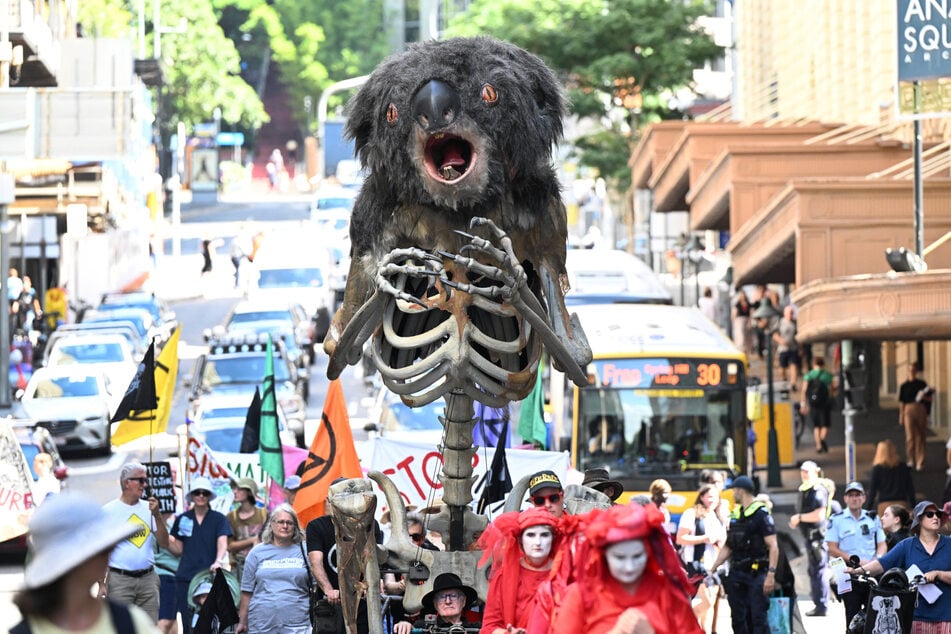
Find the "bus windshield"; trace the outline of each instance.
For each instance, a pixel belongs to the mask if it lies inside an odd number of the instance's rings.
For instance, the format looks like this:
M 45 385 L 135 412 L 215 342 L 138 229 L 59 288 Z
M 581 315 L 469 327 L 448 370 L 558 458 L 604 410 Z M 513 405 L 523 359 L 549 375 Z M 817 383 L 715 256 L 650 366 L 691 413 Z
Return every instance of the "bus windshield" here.
M 745 464 L 745 382 L 743 364 L 735 360 L 676 358 L 600 359 L 592 363 L 594 384 L 577 390 L 576 447 L 577 469 L 605 467 L 630 490 L 645 488 L 653 478 L 696 478 L 695 470 L 709 467 L 739 472 Z

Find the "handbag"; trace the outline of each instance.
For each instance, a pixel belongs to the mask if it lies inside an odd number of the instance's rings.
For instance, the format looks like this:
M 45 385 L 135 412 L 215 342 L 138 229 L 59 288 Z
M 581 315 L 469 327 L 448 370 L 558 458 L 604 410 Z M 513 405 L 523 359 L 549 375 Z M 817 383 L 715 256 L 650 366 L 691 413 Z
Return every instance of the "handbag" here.
M 327 600 L 320 598 L 320 590 L 309 565 L 307 557 L 301 542 L 300 546 L 308 576 L 309 613 L 313 634 L 335 634 L 340 631 L 338 613 L 337 608 Z
M 770 596 L 767 617 L 767 624 L 771 634 L 791 634 L 791 601 L 790 597 L 784 596 L 781 591 Z

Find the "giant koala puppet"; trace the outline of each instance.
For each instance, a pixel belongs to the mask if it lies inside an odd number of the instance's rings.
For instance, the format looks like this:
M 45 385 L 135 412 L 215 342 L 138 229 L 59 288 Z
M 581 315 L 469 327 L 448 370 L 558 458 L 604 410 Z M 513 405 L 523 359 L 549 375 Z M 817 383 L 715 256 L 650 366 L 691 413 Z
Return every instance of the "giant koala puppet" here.
M 553 146 L 561 139 L 564 98 L 554 74 L 539 58 L 509 43 L 483 37 L 422 42 L 384 60 L 350 102 L 347 128 L 367 177 L 356 200 L 351 223 L 352 258 L 343 304 L 336 314 L 324 346 L 330 357 L 328 374 L 332 379 L 361 356 L 362 346 L 384 318 L 380 293 L 399 300 L 401 311 L 392 321 L 393 340 L 437 331 L 448 319 L 465 320 L 478 331 L 463 354 L 481 357 L 464 381 L 441 358 L 439 376 L 426 379 L 427 387 L 437 379 L 481 385 L 475 399 L 492 404 L 522 398 L 531 390 L 541 345 L 548 349 L 555 364 L 581 383 L 591 353 L 577 319 L 569 315 L 564 305 L 567 220 L 552 159 Z M 447 331 L 399 345 L 379 344 L 374 357 L 378 367 L 402 370 L 429 357 L 453 335 Z M 511 303 L 530 326 L 512 326 L 511 310 L 497 308 Z M 460 294 L 468 298 L 463 309 L 449 305 Z M 443 394 L 432 393 L 421 400 L 428 402 Z M 485 374 L 490 365 L 501 372 Z M 525 341 L 538 335 L 538 345 Z

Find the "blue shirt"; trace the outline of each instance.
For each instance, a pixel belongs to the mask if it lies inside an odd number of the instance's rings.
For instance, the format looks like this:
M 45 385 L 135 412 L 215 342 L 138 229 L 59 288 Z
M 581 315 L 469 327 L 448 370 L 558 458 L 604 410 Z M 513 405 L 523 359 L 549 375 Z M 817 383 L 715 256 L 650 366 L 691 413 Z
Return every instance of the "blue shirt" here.
M 825 542 L 836 542 L 841 550 L 851 555 L 857 555 L 861 561 L 867 561 L 875 558 L 877 545 L 886 541 L 886 537 L 880 523 L 879 519 L 871 517 L 866 510 L 861 510 L 859 517 L 855 518 L 849 509 L 831 516 L 829 523 L 829 528 L 825 538 Z
M 189 510 L 176 518 L 170 535 L 182 542 L 183 549 L 176 575 L 179 580 L 190 581 L 198 572 L 209 569 L 217 558 L 217 540 L 219 536 L 232 536 L 232 531 L 225 515 L 217 511 L 209 510 L 201 523 L 196 522 L 194 510 Z
M 941 535 L 933 553 L 929 555 L 922 545 L 920 539 L 916 536 L 903 540 L 878 560 L 886 571 L 894 567 L 898 567 L 905 570 L 913 564 L 917 565 L 924 573 L 935 570 L 951 570 L 951 537 Z M 914 612 L 914 621 L 945 622 L 951 621 L 951 586 L 938 580 L 936 584 L 942 595 L 931 605 L 922 598 L 918 599 Z

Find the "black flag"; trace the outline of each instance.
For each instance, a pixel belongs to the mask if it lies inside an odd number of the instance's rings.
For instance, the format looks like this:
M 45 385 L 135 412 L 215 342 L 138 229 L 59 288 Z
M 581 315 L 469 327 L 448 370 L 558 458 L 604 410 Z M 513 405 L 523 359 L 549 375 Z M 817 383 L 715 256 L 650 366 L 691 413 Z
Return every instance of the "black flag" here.
M 238 611 L 235 605 L 233 596 L 221 569 L 217 569 L 211 589 L 199 611 L 197 621 L 192 631 L 196 634 L 214 634 L 218 632 L 222 632 L 227 628 L 238 623 L 239 619 Z
M 259 449 L 259 442 L 261 422 L 262 403 L 259 388 L 256 386 L 252 402 L 248 408 L 239 451 L 241 453 L 256 453 Z
M 484 514 L 490 505 L 504 500 L 506 495 L 512 490 L 513 486 L 506 460 L 504 439 L 508 438 L 508 422 L 507 417 L 503 422 L 500 436 L 501 440 L 496 447 L 492 462 L 486 476 L 485 486 L 479 500 L 477 513 Z
M 132 413 L 138 411 L 148 411 L 157 409 L 157 399 L 155 381 L 155 345 L 153 341 L 150 345 L 131 382 L 126 392 L 112 417 L 111 422 L 118 422 L 129 418 Z

